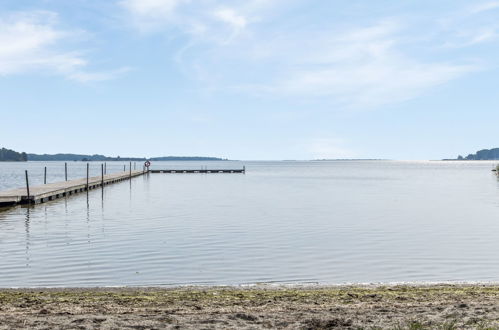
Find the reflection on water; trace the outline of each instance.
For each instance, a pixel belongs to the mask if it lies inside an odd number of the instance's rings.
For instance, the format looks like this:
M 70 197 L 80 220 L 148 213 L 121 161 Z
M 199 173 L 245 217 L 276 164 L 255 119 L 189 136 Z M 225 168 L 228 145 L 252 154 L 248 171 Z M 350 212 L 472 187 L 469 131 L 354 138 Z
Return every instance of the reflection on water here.
M 30 260 L 29 248 L 30 242 L 30 208 L 28 207 L 26 208 L 25 227 L 25 244 L 26 264 L 26 268 L 29 268 L 30 264 L 29 260 Z
M 0 211 L 0 286 L 96 286 L 121 285 L 235 284 L 263 282 L 322 283 L 418 281 L 498 281 L 499 261 L 495 255 L 499 245 L 499 183 L 490 172 L 491 162 L 352 162 L 246 162 L 247 174 L 193 175 L 151 174 L 44 204 L 28 207 L 15 207 Z M 6 178 L 13 177 L 6 169 L 14 167 L 21 174 L 27 164 L 33 172 L 44 163 L 15 164 L 0 164 L 0 180 L 5 187 L 11 185 Z M 203 166 L 207 164 L 180 164 L 176 166 Z M 224 163 L 216 163 L 212 166 L 224 167 Z M 109 168 L 123 166 L 108 163 Z

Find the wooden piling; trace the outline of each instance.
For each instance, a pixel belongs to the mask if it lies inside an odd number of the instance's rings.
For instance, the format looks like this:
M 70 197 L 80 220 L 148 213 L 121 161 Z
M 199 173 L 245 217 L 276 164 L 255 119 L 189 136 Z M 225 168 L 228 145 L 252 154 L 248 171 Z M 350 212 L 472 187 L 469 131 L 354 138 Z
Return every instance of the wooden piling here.
M 132 162 L 130 162 L 129 167 L 129 176 L 131 180 L 132 174 Z
M 67 172 L 68 174 L 67 169 L 67 163 L 65 163 L 65 181 L 68 181 Z
M 44 184 L 47 184 L 47 168 L 45 165 L 44 170 Z
M 103 189 L 104 187 L 104 164 L 101 164 L 101 185 Z
M 88 192 L 89 188 L 89 163 L 87 163 L 87 169 L 86 184 L 86 189 Z
M 29 202 L 30 196 L 29 181 L 28 176 L 28 172 L 26 169 L 25 172 L 26 186 L 27 192 L 27 196 Z

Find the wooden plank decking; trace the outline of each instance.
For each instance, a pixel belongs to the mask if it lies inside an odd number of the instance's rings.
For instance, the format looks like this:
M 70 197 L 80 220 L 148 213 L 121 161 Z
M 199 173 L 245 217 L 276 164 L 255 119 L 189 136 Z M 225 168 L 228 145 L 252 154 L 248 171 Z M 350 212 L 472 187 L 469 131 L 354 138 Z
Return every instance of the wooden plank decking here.
M 87 190 L 87 178 L 79 179 L 48 184 L 30 187 L 30 194 L 28 197 L 26 188 L 13 189 L 8 191 L 0 192 L 0 205 L 9 205 L 33 203 L 33 204 L 40 203 L 70 195 Z M 104 180 L 104 185 L 129 179 L 132 177 L 140 176 L 148 172 L 138 171 L 126 171 L 107 175 L 105 175 L 102 181 L 102 176 L 90 177 L 88 181 L 88 190 L 100 187 Z
M 88 188 L 86 178 L 47 184 L 43 185 L 30 187 L 28 196 L 26 187 L 0 192 L 0 206 L 23 204 L 34 204 L 46 202 L 52 200 L 99 187 L 108 184 L 125 180 L 148 173 L 167 173 L 171 174 L 196 173 L 245 173 L 245 167 L 241 169 L 197 169 L 199 170 L 188 169 L 184 170 L 180 169 L 158 169 L 150 170 L 145 172 L 141 171 L 127 171 L 106 175 L 104 177 L 100 176 L 90 177 L 88 180 Z
M 185 174 L 202 173 L 206 174 L 215 173 L 245 173 L 245 169 L 203 169 L 195 170 L 191 169 L 187 170 L 177 169 L 153 169 L 148 172 L 155 173 L 180 174 Z

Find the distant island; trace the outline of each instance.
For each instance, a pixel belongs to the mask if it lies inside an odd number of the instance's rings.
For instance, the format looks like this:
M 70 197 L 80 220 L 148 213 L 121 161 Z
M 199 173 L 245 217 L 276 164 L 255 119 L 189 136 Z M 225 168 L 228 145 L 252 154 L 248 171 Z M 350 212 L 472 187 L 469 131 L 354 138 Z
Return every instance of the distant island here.
M 9 149 L 3 148 L 1 149 L 0 150 L 0 161 L 27 161 L 28 159 L 27 155 L 24 151 L 20 153 Z
M 97 154 L 91 155 L 64 153 L 56 154 L 37 154 L 21 152 L 21 153 L 8 149 L 2 148 L 0 151 L 0 161 L 143 161 L 147 160 L 156 161 L 224 161 L 228 159 L 213 157 L 189 156 L 168 156 L 148 158 L 144 157 L 111 157 Z
M 468 156 L 464 157 L 460 155 L 458 156 L 457 160 L 499 160 L 499 148 L 495 148 L 491 149 L 485 149 L 478 151 L 474 154 L 469 154 Z

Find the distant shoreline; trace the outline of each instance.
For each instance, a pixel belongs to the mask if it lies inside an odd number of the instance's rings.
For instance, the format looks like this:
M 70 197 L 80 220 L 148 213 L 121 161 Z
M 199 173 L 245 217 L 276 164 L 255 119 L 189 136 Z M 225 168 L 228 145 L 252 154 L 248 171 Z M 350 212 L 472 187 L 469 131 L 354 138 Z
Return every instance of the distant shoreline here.
M 1 148 L 0 151 L 0 161 L 11 162 L 40 161 L 119 161 L 144 161 L 148 160 L 153 161 L 227 161 L 228 159 L 224 158 L 201 156 L 174 156 L 144 157 L 113 157 L 97 154 L 90 155 L 82 154 L 65 153 L 51 154 L 38 154 L 21 152 L 17 152 L 11 149 Z
M 144 161 L 148 160 L 153 161 L 225 161 L 229 159 L 213 157 L 195 156 L 172 156 L 152 157 L 148 158 L 144 157 L 110 157 L 102 155 L 89 155 L 67 154 L 56 154 L 50 155 L 46 154 L 42 155 L 31 154 L 27 154 L 27 160 L 30 161 L 85 161 L 83 162 L 92 161 Z
M 456 285 L 340 286 L 301 287 L 290 288 L 285 286 L 230 287 L 132 288 L 95 288 L 85 289 L 77 288 L 55 289 L 0 289 L 0 324 L 7 328 L 71 327 L 138 328 L 185 328 L 189 329 L 208 328 L 232 329 L 246 327 L 255 329 L 272 328 L 328 329 L 332 328 L 423 329 L 491 328 L 499 326 L 499 310 L 493 307 L 499 305 L 499 285 Z
M 24 162 L 131 162 L 140 162 L 149 160 L 152 161 L 236 161 L 238 160 L 220 159 L 177 159 L 175 158 L 162 160 L 152 159 L 147 159 L 143 158 L 145 159 L 119 159 L 97 160 L 28 160 Z

